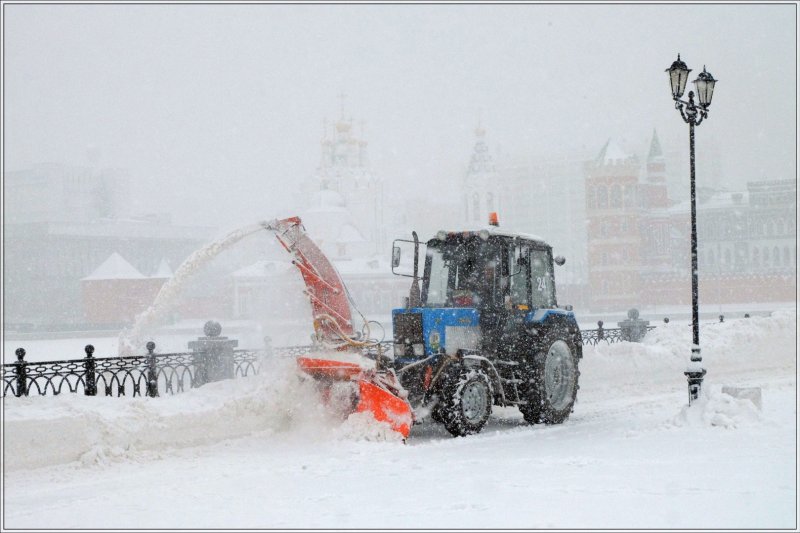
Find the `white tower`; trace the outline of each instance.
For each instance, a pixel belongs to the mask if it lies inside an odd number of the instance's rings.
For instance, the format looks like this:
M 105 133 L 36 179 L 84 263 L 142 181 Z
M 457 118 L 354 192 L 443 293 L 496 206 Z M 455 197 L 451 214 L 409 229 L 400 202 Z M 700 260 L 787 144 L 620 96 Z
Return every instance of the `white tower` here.
M 326 120 L 321 145 L 321 159 L 314 175 L 301 186 L 304 197 L 300 204 L 319 214 L 306 213 L 319 220 L 308 220 L 307 226 L 313 237 L 314 230 L 329 235 L 328 250 L 334 256 L 372 256 L 385 250 L 385 233 L 383 222 L 383 182 L 374 176 L 369 165 L 367 153 L 368 142 L 354 135 L 353 118 L 345 119 L 344 102 L 345 95 L 340 94 L 342 102 L 339 119 L 329 128 Z M 337 216 L 325 221 L 320 209 L 336 208 Z M 321 196 L 319 191 L 328 191 Z M 341 228 L 332 226 L 342 224 Z
M 502 202 L 501 193 L 498 181 L 498 175 L 484 139 L 486 132 L 480 125 L 475 129 L 476 141 L 467 171 L 465 176 L 463 201 L 465 222 L 469 224 L 478 224 L 485 225 L 488 221 L 489 213 L 500 211 Z

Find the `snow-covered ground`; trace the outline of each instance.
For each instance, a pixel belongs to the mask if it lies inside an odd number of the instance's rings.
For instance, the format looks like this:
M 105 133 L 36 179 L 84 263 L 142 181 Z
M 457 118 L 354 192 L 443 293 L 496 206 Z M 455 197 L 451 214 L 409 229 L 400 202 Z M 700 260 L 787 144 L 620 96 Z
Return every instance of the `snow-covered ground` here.
M 679 324 L 658 327 L 640 344 L 623 343 L 586 348 L 581 363 L 581 388 L 574 414 L 561 426 L 526 426 L 516 409 L 500 408 L 480 435 L 454 439 L 429 421 L 415 426 L 405 446 L 376 425 L 355 416 L 339 425 L 317 406 L 310 387 L 297 381 L 291 360 L 273 360 L 258 377 L 211 384 L 174 397 L 132 399 L 73 396 L 4 399 L 4 527 L 14 528 L 615 528 L 797 528 L 796 311 L 703 326 L 700 340 L 707 374 L 704 397 L 688 409 L 685 376 L 691 329 Z M 762 387 L 763 408 L 721 393 L 722 385 Z

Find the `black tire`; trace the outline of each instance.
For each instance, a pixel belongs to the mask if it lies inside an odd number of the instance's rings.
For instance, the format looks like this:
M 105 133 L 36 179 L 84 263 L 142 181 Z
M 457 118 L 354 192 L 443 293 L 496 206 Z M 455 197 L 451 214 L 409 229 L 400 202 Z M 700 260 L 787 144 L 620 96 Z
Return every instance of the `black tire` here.
M 444 418 L 442 410 L 438 397 L 436 400 L 436 404 L 431 408 L 430 412 L 430 416 L 433 421 L 440 423 L 444 423 Z
M 535 354 L 529 364 L 526 383 L 522 391 L 528 403 L 519 406 L 525 420 L 529 423 L 559 424 L 565 421 L 572 411 L 577 396 L 579 372 L 576 351 L 573 343 L 565 337 L 551 337 L 544 344 L 545 348 Z
M 454 373 L 446 378 L 442 386 L 440 397 L 440 402 L 434 409 L 438 411 L 435 416 L 441 419 L 446 429 L 454 436 L 463 436 L 479 433 L 487 421 L 491 413 L 493 394 L 491 383 L 484 371 L 479 368 L 462 368 L 458 373 Z

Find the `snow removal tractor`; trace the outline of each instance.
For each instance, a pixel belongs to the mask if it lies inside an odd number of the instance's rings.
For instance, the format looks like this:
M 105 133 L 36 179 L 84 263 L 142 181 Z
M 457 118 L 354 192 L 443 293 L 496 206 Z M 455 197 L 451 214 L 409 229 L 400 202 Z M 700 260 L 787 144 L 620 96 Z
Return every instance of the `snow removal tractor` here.
M 494 215 L 489 227 L 473 231 L 441 231 L 425 244 L 423 271 L 419 273 L 420 243 L 414 231 L 412 240 L 395 240 L 392 252 L 392 273 L 413 278 L 405 307 L 392 310 L 394 358 L 382 353 L 380 343 L 369 338 L 369 321 L 360 333 L 354 331 L 348 293 L 334 267 L 304 232 L 299 217 L 266 223 L 291 254 L 305 281 L 314 316 L 315 342 L 335 355 L 322 357 L 314 352 L 298 359 L 299 369 L 315 378 L 321 386 L 323 401 L 344 403 L 348 412 L 368 411 L 406 438 L 414 421 L 429 416 L 456 437 L 480 432 L 495 406 L 517 406 L 528 423 L 558 424 L 567 419 L 576 400 L 582 345 L 580 331 L 571 306 L 557 306 L 553 269 L 565 259 L 552 256 L 552 247 L 538 237 L 501 231 Z M 400 268 L 403 246 L 413 254 L 413 270 L 404 274 Z

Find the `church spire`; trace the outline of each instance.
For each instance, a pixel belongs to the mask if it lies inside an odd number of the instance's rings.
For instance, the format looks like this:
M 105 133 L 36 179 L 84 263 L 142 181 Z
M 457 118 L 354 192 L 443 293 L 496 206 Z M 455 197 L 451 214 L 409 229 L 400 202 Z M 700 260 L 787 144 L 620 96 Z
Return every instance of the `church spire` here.
M 649 163 L 658 158 L 663 158 L 663 154 L 657 134 L 656 129 L 654 128 L 647 160 Z

